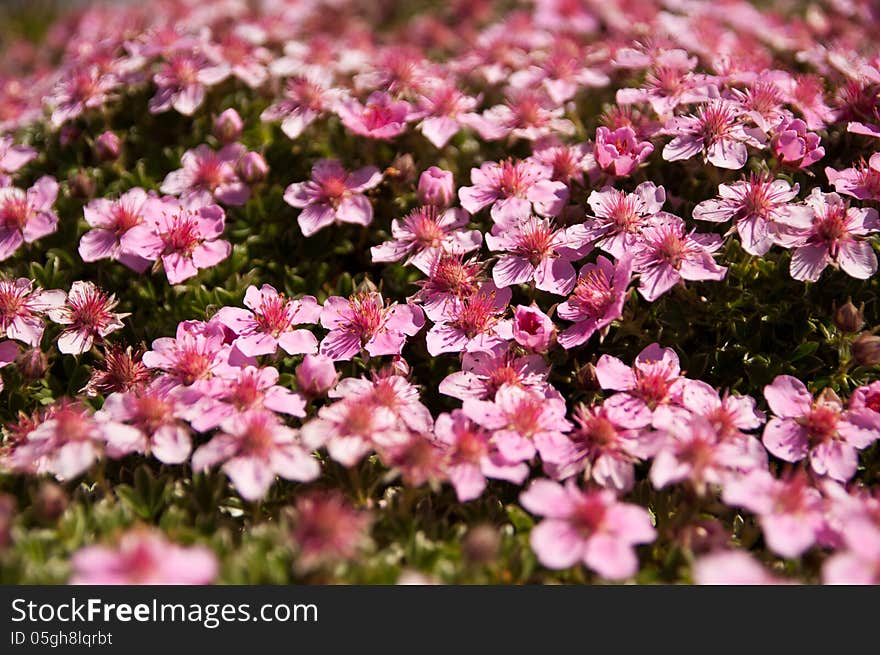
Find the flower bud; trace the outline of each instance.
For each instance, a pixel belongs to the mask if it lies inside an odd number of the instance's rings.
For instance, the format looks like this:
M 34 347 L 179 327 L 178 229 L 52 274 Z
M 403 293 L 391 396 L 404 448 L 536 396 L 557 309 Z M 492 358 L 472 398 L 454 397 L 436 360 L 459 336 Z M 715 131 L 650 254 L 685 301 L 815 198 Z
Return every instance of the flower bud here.
M 38 348 L 32 348 L 22 353 L 17 360 L 20 372 L 26 380 L 33 381 L 43 378 L 48 368 L 48 361 L 46 355 Z
M 850 298 L 846 303 L 837 309 L 835 316 L 835 324 L 843 333 L 857 333 L 864 325 L 863 315 L 861 309 L 856 308 Z
M 267 176 L 269 169 L 268 165 L 263 156 L 256 152 L 247 152 L 239 161 L 237 165 L 237 172 L 240 178 L 248 184 L 253 184 L 263 181 Z
M 240 138 L 243 128 L 243 121 L 236 110 L 231 108 L 224 111 L 216 117 L 213 126 L 213 134 L 221 143 L 226 144 L 234 142 Z
M 332 359 L 324 355 L 310 355 L 305 355 L 302 362 L 295 370 L 298 386 L 301 393 L 310 398 L 315 398 L 323 396 L 335 385 L 337 378 L 337 373 Z
M 599 383 L 595 364 L 589 363 L 579 367 L 576 371 L 576 378 L 578 387 L 586 391 L 598 391 L 601 387 Z
M 116 160 L 119 156 L 121 151 L 121 140 L 118 135 L 111 131 L 106 131 L 99 136 L 95 142 L 94 147 L 95 154 L 99 160 L 107 162 Z
M 43 520 L 50 523 L 56 521 L 66 510 L 69 502 L 67 495 L 62 487 L 52 482 L 44 482 L 39 489 L 34 500 L 34 510 L 37 516 Z
M 68 178 L 69 192 L 72 197 L 83 199 L 89 199 L 94 195 L 95 189 L 95 183 L 91 176 L 83 170 L 79 170 Z
M 418 185 L 418 198 L 421 203 L 427 205 L 434 205 L 441 208 L 447 208 L 452 202 L 455 195 L 454 180 L 451 172 L 433 166 L 421 173 Z
M 541 353 L 547 351 L 555 334 L 555 329 L 551 319 L 535 306 L 528 307 L 524 306 L 517 306 L 514 311 L 513 328 L 513 338 L 519 344 L 535 352 Z
M 414 160 L 411 154 L 406 153 L 402 155 L 398 155 L 392 162 L 386 171 L 386 175 L 399 181 L 404 182 L 408 182 L 414 179 L 416 174 L 416 169 Z
M 482 524 L 469 529 L 462 540 L 462 554 L 467 561 L 473 564 L 489 564 L 497 558 L 501 544 L 501 537 L 499 533 L 492 525 Z
M 851 348 L 852 354 L 857 363 L 864 366 L 875 366 L 880 364 L 880 336 L 875 335 L 868 333 L 861 333 L 853 342 Z
M 70 145 L 77 141 L 81 137 L 82 133 L 79 127 L 69 123 L 61 127 L 59 131 L 59 144 L 63 147 Z

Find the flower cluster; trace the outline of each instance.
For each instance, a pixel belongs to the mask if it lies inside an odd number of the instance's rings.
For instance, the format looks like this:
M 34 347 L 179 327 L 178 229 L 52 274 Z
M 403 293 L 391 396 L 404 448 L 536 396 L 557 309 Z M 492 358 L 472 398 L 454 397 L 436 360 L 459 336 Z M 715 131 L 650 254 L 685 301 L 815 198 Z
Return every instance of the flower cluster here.
M 69 497 L 78 520 L 99 530 L 95 543 L 68 536 L 53 545 L 73 583 L 191 583 L 257 581 L 388 581 L 388 571 L 418 564 L 426 540 L 439 563 L 427 574 L 452 581 L 501 581 L 516 568 L 547 581 L 880 582 L 880 380 L 877 256 L 880 230 L 880 61 L 874 37 L 880 18 L 866 0 L 796 7 L 791 3 L 584 2 L 452 3 L 411 13 L 352 1 L 243 3 L 162 0 L 163 11 L 107 4 L 61 14 L 40 45 L 13 42 L 0 69 L 0 419 L 0 474 L 30 511 L 14 514 L 18 528 L 61 521 L 49 500 Z M 486 544 L 457 543 L 474 517 L 492 526 Z M 479 568 L 502 553 L 522 566 Z M 32 571 L 22 555 L 3 570 Z

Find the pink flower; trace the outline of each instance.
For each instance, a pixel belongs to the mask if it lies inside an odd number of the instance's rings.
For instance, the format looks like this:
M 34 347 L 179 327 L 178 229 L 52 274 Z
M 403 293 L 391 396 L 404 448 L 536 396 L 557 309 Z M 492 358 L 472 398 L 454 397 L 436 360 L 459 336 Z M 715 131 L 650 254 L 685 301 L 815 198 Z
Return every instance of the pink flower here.
M 5 136 L 0 139 L 0 172 L 7 174 L 16 172 L 22 168 L 37 157 L 37 152 L 33 147 L 22 145 L 14 145 L 14 139 L 10 136 Z
M 62 290 L 43 290 L 34 286 L 33 282 L 25 278 L 15 279 L 0 277 L 0 333 L 11 339 L 17 340 L 34 347 L 39 345 L 44 329 L 43 314 L 50 310 L 64 306 L 66 295 Z
M 447 352 L 470 352 L 480 350 L 490 350 L 500 343 L 512 338 L 512 328 L 510 320 L 502 318 L 513 294 L 509 288 L 497 288 L 494 284 L 487 282 L 481 285 L 478 291 L 446 306 L 444 313 L 435 319 L 435 324 L 426 335 L 426 344 L 429 353 L 434 356 Z
M 89 546 L 81 549 L 74 554 L 71 561 L 73 572 L 70 583 L 77 585 L 191 585 L 209 584 L 216 578 L 219 568 L 216 556 L 208 548 L 201 546 L 184 547 L 167 541 L 160 531 L 133 529 L 122 535 L 117 546 L 113 549 L 103 546 Z
M 234 206 L 245 205 L 250 195 L 250 191 L 237 175 L 235 166 L 247 150 L 241 144 L 233 143 L 215 151 L 205 144 L 186 151 L 181 158 L 182 168 L 168 173 L 160 188 L 162 193 L 180 196 L 184 202 L 198 201 L 202 204 L 208 204 L 215 201 Z
M 663 434 L 663 439 L 654 458 L 649 477 L 653 486 L 659 490 L 671 484 L 688 481 L 700 495 L 705 494 L 707 485 L 723 485 L 732 473 L 754 470 L 756 464 L 754 454 L 750 452 L 739 442 L 724 440 L 714 425 L 703 416 L 693 415 L 686 417 L 658 410 L 654 416 L 654 424 Z
M 558 216 L 568 199 L 568 188 L 564 183 L 551 180 L 553 170 L 534 161 L 526 160 L 507 160 L 500 162 L 485 162 L 480 167 L 471 170 L 471 181 L 473 186 L 459 188 L 460 203 L 469 213 L 475 214 L 485 207 L 491 205 L 490 215 L 496 223 L 510 224 L 529 217 L 533 212 L 545 217 Z
M 597 70 L 584 66 L 585 54 L 577 42 L 572 39 L 563 38 L 556 41 L 543 58 L 534 65 L 514 72 L 510 77 L 511 86 L 518 89 L 533 88 L 539 85 L 551 102 L 559 106 L 574 98 L 576 94 L 584 88 L 606 86 L 610 81 L 607 75 Z
M 528 350 L 537 353 L 545 353 L 555 339 L 556 329 L 551 319 L 534 304 L 530 307 L 520 306 L 514 307 L 514 314 L 512 322 L 512 334 L 514 341 Z
M 228 257 L 231 251 L 230 243 L 219 238 L 225 228 L 225 212 L 218 205 L 184 201 L 171 197 L 164 197 L 154 205 L 154 211 L 148 221 L 130 229 L 122 236 L 121 247 L 127 251 L 151 261 L 161 260 L 169 284 L 178 284 L 197 275 L 199 269 L 211 267 Z
M 668 215 L 661 210 L 666 198 L 665 190 L 648 181 L 638 185 L 633 193 L 626 193 L 608 186 L 599 191 L 592 191 L 588 199 L 593 215 L 588 215 L 584 224 L 570 228 L 572 234 L 592 243 L 598 248 L 612 255 L 619 260 L 632 250 L 645 226 L 652 224 L 654 217 L 663 217 Z
M 492 441 L 503 458 L 512 463 L 530 461 L 538 451 L 545 462 L 558 463 L 566 461 L 571 455 L 571 445 L 565 434 L 573 427 L 565 417 L 566 412 L 565 401 L 560 397 L 550 397 L 512 385 L 503 385 L 496 393 L 493 401 L 465 398 L 462 411 L 471 420 L 492 432 Z
M 485 111 L 483 115 L 484 120 L 498 129 L 498 138 L 508 135 L 532 141 L 555 134 L 570 136 L 575 132 L 575 125 L 564 117 L 565 110 L 549 100 L 546 94 L 527 89 L 511 89 L 505 104 L 497 105 Z
M 844 482 L 855 474 L 858 464 L 858 451 L 868 447 L 880 437 L 880 416 L 866 408 L 844 410 L 840 401 L 833 392 L 827 390 L 814 399 L 801 381 L 788 375 L 779 375 L 764 390 L 764 395 L 775 416 L 767 423 L 763 435 L 763 443 L 771 453 L 784 461 L 797 462 L 809 456 L 812 469 L 817 473 Z
M 482 138 L 488 140 L 496 139 L 503 135 L 499 129 L 473 110 L 479 105 L 479 98 L 466 95 L 453 83 L 440 81 L 429 85 L 416 99 L 417 113 L 422 119 L 416 127 L 438 150 L 444 148 L 451 138 L 457 134 L 463 127 L 469 127 L 477 131 Z
M 659 433 L 646 430 L 647 423 L 635 427 L 636 423 L 625 427 L 616 422 L 603 405 L 591 406 L 579 405 L 574 412 L 575 429 L 568 435 L 572 442 L 572 453 L 570 459 L 557 467 L 550 467 L 554 478 L 563 479 L 582 471 L 585 477 L 602 487 L 625 493 L 631 490 L 635 481 L 635 464 L 654 455 L 661 442 Z
M 325 565 L 354 559 L 362 548 L 367 544 L 372 517 L 368 512 L 354 509 L 338 491 L 310 491 L 297 497 L 294 508 L 294 524 L 291 537 L 298 547 L 297 558 L 295 562 L 296 568 L 303 571 L 309 571 Z
M 7 259 L 24 243 L 31 243 L 56 231 L 58 218 L 53 208 L 58 192 L 58 185 L 54 178 L 47 175 L 37 180 L 34 185 L 25 191 L 16 187 L 0 187 L 0 261 Z
M 772 585 L 785 584 L 785 581 L 773 575 L 768 571 L 748 553 L 740 550 L 720 550 L 699 558 L 693 565 L 693 578 L 695 583 L 699 585 Z
M 364 192 L 379 185 L 382 180 L 382 175 L 378 169 L 373 166 L 364 167 L 348 173 L 338 161 L 322 159 L 315 163 L 312 169 L 310 181 L 290 184 L 284 194 L 284 200 L 293 207 L 302 209 L 298 221 L 303 234 L 308 237 L 319 230 L 332 224 L 345 222 L 365 226 L 369 225 L 373 218 L 373 209 L 369 199 Z
M 98 66 L 87 66 L 68 71 L 67 74 L 61 76 L 58 82 L 46 99 L 46 103 L 51 109 L 51 115 L 50 120 L 53 127 L 57 128 L 77 118 L 87 110 L 103 106 L 111 97 L 111 93 L 117 86 L 119 81 L 114 75 L 102 72 Z
M 114 421 L 126 424 L 136 429 L 136 433 L 120 433 L 112 431 L 108 434 L 107 452 L 111 457 L 121 457 L 132 452 L 150 453 L 165 464 L 180 464 L 187 460 L 192 449 L 190 430 L 178 417 L 183 409 L 176 397 L 165 386 L 155 383 L 125 392 L 112 393 L 107 397 L 101 411 L 95 416 L 102 419 L 106 417 Z
M 351 98 L 337 102 L 334 108 L 347 129 L 355 134 L 374 139 L 389 140 L 403 133 L 407 128 L 407 121 L 411 119 L 412 109 L 408 102 L 401 100 L 394 100 L 387 92 L 374 91 L 367 99 L 363 105 L 355 99 Z
M 826 166 L 825 172 L 829 182 L 833 185 L 838 193 L 854 197 L 861 200 L 880 200 L 880 151 L 872 155 L 867 163 L 862 161 L 852 167 L 839 171 Z
M 496 225 L 490 234 L 485 235 L 486 243 L 490 250 L 505 252 L 499 258 L 493 269 L 493 281 L 500 288 L 534 281 L 537 289 L 560 295 L 567 295 L 575 285 L 576 272 L 571 262 L 583 258 L 593 247 L 579 238 L 574 231 L 555 227 L 549 219 L 529 217 L 510 225 Z
M 660 51 L 652 61 L 640 52 L 637 56 L 643 61 L 629 60 L 630 56 L 634 51 L 628 47 L 618 51 L 615 64 L 629 68 L 644 68 L 649 66 L 642 88 L 621 88 L 616 92 L 616 102 L 625 105 L 648 102 L 655 113 L 661 117 L 671 116 L 678 106 L 706 102 L 719 94 L 712 76 L 691 72 L 698 61 L 684 50 L 676 49 Z
M 225 334 L 221 324 L 214 322 L 185 321 L 179 324 L 174 338 L 164 337 L 153 341 L 151 350 L 144 353 L 142 360 L 146 367 L 163 371 L 162 382 L 169 387 L 198 385 L 202 386 L 215 375 L 228 373 L 231 368 L 230 361 L 231 346 L 225 344 Z
M 334 387 L 339 377 L 334 365 L 334 360 L 324 355 L 316 354 L 306 354 L 302 361 L 296 368 L 297 387 L 304 396 L 311 399 L 321 397 Z
M 880 414 L 880 381 L 876 381 L 864 386 L 860 387 L 853 391 L 849 401 L 849 408 L 856 409 L 867 408 L 876 413 Z
M 745 508 L 757 515 L 768 547 L 771 551 L 785 558 L 797 558 L 816 543 L 818 534 L 824 529 L 824 503 L 818 490 L 810 486 L 803 472 L 781 479 L 774 478 L 767 470 L 754 470 L 745 475 L 729 480 L 724 486 L 722 498 L 726 504 Z
M 612 132 L 607 127 L 599 126 L 596 131 L 594 150 L 594 157 L 600 168 L 612 175 L 620 177 L 628 176 L 653 153 L 654 147 L 650 142 L 646 141 L 639 142 L 633 129 L 629 127 L 621 127 Z
M 269 51 L 255 44 L 235 31 L 229 31 L 217 41 L 204 44 L 204 51 L 211 64 L 199 72 L 198 80 L 210 86 L 217 85 L 231 76 L 235 77 L 254 90 L 262 85 L 268 78 L 268 72 L 265 65 L 271 57 Z
M 656 342 L 643 349 L 636 358 L 632 367 L 627 366 L 618 358 L 605 354 L 600 357 L 596 365 L 596 373 L 601 389 L 620 391 L 605 402 L 605 408 L 614 421 L 626 427 L 641 427 L 650 424 L 653 411 L 661 404 L 679 403 L 685 380 L 681 375 L 678 355 L 670 348 L 661 348 Z
M 823 194 L 818 188 L 814 188 L 805 202 L 812 211 L 812 216 L 791 215 L 782 220 L 783 227 L 776 241 L 786 247 L 794 248 L 789 271 L 794 279 L 816 282 L 829 264 L 839 268 L 852 277 L 859 279 L 869 279 L 877 270 L 877 258 L 870 243 L 870 235 L 880 231 L 880 222 L 876 209 L 851 207 L 836 193 Z
M 707 200 L 700 203 L 693 209 L 693 219 L 721 223 L 734 220 L 744 250 L 750 254 L 762 256 L 768 252 L 775 240 L 781 223 L 809 221 L 812 213 L 808 207 L 789 204 L 799 193 L 799 185 L 792 186 L 786 181 L 781 179 L 775 180 L 767 175 L 752 174 L 748 180 L 742 180 L 731 185 L 719 184 L 720 199 Z
M 149 112 L 155 114 L 173 109 L 184 116 L 190 116 L 202 105 L 205 95 L 205 85 L 200 79 L 200 72 L 208 66 L 208 62 L 196 49 L 172 53 L 152 79 L 157 87 L 156 94 L 149 100 Z
M 509 463 L 491 442 L 491 433 L 473 422 L 460 410 L 454 410 L 451 414 L 445 413 L 438 416 L 434 429 L 435 438 L 444 446 L 444 456 L 446 460 L 447 474 L 456 491 L 459 501 L 464 502 L 478 498 L 484 491 L 486 484 L 486 478 L 500 479 L 521 485 L 528 476 L 528 466 L 524 463 Z
M 145 216 L 151 214 L 150 208 L 157 200 L 149 195 L 143 189 L 135 187 L 129 190 L 116 199 L 98 198 L 89 202 L 83 209 L 85 220 L 93 228 L 82 236 L 79 246 L 79 253 L 84 262 L 92 262 L 107 258 L 119 261 L 136 272 L 143 273 L 149 266 L 151 261 L 123 249 L 121 239 L 130 229 L 144 222 Z
M 841 585 L 875 585 L 880 584 L 880 529 L 861 522 L 847 530 L 846 535 L 847 548 L 834 554 L 824 562 L 822 570 L 822 579 L 824 584 Z
M 85 473 L 101 455 L 108 438 L 112 434 L 117 438 L 136 439 L 139 435 L 134 428 L 110 421 L 96 421 L 84 407 L 76 403 L 65 403 L 55 407 L 48 417 L 29 432 L 23 442 L 17 443 L 10 462 L 15 470 L 51 474 L 62 480 L 71 480 Z
M 476 292 L 484 280 L 483 271 L 485 263 L 473 257 L 466 260 L 463 255 L 440 251 L 426 272 L 427 278 L 415 282 L 420 288 L 418 292 L 412 296 L 412 300 L 420 302 L 428 318 L 436 322 L 451 317 L 464 300 Z
M 397 304 L 387 305 L 378 292 L 356 294 L 347 299 L 333 295 L 325 301 L 320 317 L 321 325 L 331 331 L 321 342 L 320 351 L 336 361 L 349 360 L 365 349 L 370 356 L 399 355 L 408 336 L 415 336 L 424 325 L 425 319 L 420 307 L 410 304 Z
M 223 307 L 216 313 L 216 320 L 237 334 L 233 344 L 246 356 L 274 354 L 279 346 L 290 355 L 317 353 L 318 341 L 309 330 L 294 328 L 298 325 L 318 323 L 322 309 L 313 296 L 306 296 L 295 300 L 289 299 L 270 285 L 264 284 L 260 289 L 251 284 L 245 292 L 244 304 L 251 310 L 234 307 Z
M 455 187 L 453 173 L 435 166 L 431 166 L 421 173 L 418 184 L 418 198 L 421 203 L 427 205 L 433 205 L 441 209 L 449 207 L 455 198 Z
M 581 562 L 603 577 L 610 579 L 624 579 L 635 575 L 638 569 L 638 559 L 633 546 L 653 541 L 656 536 L 649 514 L 644 508 L 632 504 L 618 502 L 613 492 L 605 490 L 581 491 L 571 480 L 564 486 L 548 480 L 540 479 L 534 481 L 526 491 L 521 494 L 520 501 L 528 511 L 546 518 L 532 530 L 530 537 L 531 546 L 541 563 L 551 569 L 565 569 Z
M 642 240 L 637 244 L 633 259 L 633 267 L 639 274 L 639 293 L 651 303 L 682 280 L 723 280 L 728 268 L 717 265 L 712 254 L 722 246 L 723 240 L 720 235 L 706 233 L 686 232 L 685 224 L 680 218 L 670 215 L 642 230 Z
M 785 120 L 775 129 L 771 142 L 771 146 L 775 157 L 786 166 L 797 169 L 805 169 L 824 157 L 825 149 L 819 145 L 821 139 L 816 133 L 807 131 L 807 125 L 799 119 Z
M 193 428 L 199 432 L 207 432 L 219 426 L 227 419 L 246 412 L 263 409 L 300 418 L 305 416 L 305 400 L 298 394 L 278 385 L 279 375 L 277 369 L 270 367 L 258 368 L 250 365 L 239 368 L 234 367 L 208 380 L 198 387 L 178 391 L 176 395 L 187 406 L 180 409 L 179 415 L 189 421 Z
M 744 433 L 759 428 L 766 420 L 764 413 L 755 409 L 755 401 L 752 397 L 725 393 L 723 397 L 714 388 L 702 381 L 685 379 L 681 395 L 681 406 L 693 414 L 702 416 L 711 422 L 723 440 L 754 439 Z M 763 455 L 763 447 L 757 444 L 757 451 Z
M 108 296 L 91 282 L 75 281 L 72 285 L 65 304 L 48 310 L 47 313 L 54 322 L 66 326 L 56 341 L 60 352 L 67 354 L 79 354 L 90 350 L 95 340 L 101 340 L 109 334 L 123 327 L 122 319 L 129 315 L 112 312 L 118 303 L 113 294 Z
M 535 354 L 520 356 L 506 345 L 500 345 L 489 351 L 465 352 L 462 356 L 461 370 L 448 375 L 440 384 L 438 389 L 441 393 L 463 400 L 468 398 L 491 399 L 500 387 L 506 384 L 520 387 L 542 393 L 548 390 L 547 375 L 549 370 L 542 356 Z
M 402 219 L 393 219 L 391 226 L 393 239 L 371 249 L 373 262 L 391 262 L 406 258 L 405 265 L 412 265 L 422 271 L 427 273 L 438 254 L 438 250 L 458 254 L 466 254 L 479 248 L 482 241 L 482 233 L 478 230 L 470 230 L 462 229 L 468 224 L 468 215 L 464 210 L 457 208 L 441 209 L 433 205 L 425 205 L 415 209 Z
M 276 475 L 286 479 L 304 482 L 314 480 L 320 473 L 320 465 L 301 444 L 295 431 L 281 424 L 273 414 L 258 409 L 235 415 L 224 421 L 219 432 L 207 443 L 199 447 L 192 455 L 193 470 L 203 471 L 223 462 L 222 470 L 230 479 L 238 492 L 245 500 L 257 501 L 265 497 Z
M 296 139 L 311 124 L 334 106 L 335 102 L 339 99 L 340 91 L 330 88 L 332 81 L 328 75 L 312 73 L 306 75 L 297 75 L 287 80 L 283 99 L 270 106 L 261 113 L 260 119 L 265 122 L 281 121 L 281 130 L 291 139 Z
M 539 141 L 534 144 L 532 158 L 539 163 L 552 169 L 551 179 L 567 184 L 575 183 L 583 185 L 584 173 L 589 172 L 591 176 L 595 174 L 596 163 L 591 144 L 583 143 L 569 145 L 561 144 L 554 138 Z
M 762 147 L 766 139 L 762 131 L 756 128 L 746 128 L 742 123 L 742 111 L 731 103 L 721 100 L 711 100 L 699 108 L 696 115 L 683 116 L 672 119 L 666 129 L 676 137 L 663 148 L 663 159 L 667 161 L 676 161 L 689 159 L 702 151 L 708 162 L 717 167 L 736 170 L 744 166 L 748 157 L 747 146 Z
M 570 349 L 583 344 L 597 331 L 604 329 L 621 316 L 632 271 L 632 258 L 628 256 L 613 264 L 606 257 L 599 255 L 595 264 L 589 263 L 582 267 L 571 296 L 557 307 L 557 314 L 560 318 L 575 323 L 559 334 L 557 340 L 563 348 Z
M 414 433 L 429 433 L 433 426 L 433 419 L 427 407 L 420 402 L 420 396 L 418 388 L 408 381 L 403 375 L 399 374 L 393 369 L 374 373 L 374 379 L 348 377 L 341 380 L 327 395 L 331 398 L 343 398 L 351 400 L 361 398 L 375 406 L 390 409 L 400 423 Z
M 350 399 L 344 399 L 323 407 L 318 412 L 317 417 L 310 420 L 302 426 L 301 435 L 304 442 L 309 448 L 316 449 L 325 446 L 330 456 L 336 461 L 347 467 L 353 466 L 372 450 L 375 444 L 390 443 L 405 441 L 408 437 L 394 412 L 387 407 L 376 406 L 369 396 L 356 396 Z

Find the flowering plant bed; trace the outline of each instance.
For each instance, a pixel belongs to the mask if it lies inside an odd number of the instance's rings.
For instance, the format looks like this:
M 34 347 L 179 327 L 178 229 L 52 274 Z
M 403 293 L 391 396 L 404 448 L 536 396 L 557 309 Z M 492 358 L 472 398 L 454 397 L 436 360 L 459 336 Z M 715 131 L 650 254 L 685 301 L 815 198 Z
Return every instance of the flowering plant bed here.
M 29 23 L 6 39 L 0 79 L 0 339 L 2 446 L 0 450 L 0 583 L 597 583 L 880 583 L 880 349 L 877 269 L 880 193 L 880 14 L 872 3 L 640 0 L 420 3 L 288 0 L 275 2 L 165 0 L 142 6 L 102 4 Z

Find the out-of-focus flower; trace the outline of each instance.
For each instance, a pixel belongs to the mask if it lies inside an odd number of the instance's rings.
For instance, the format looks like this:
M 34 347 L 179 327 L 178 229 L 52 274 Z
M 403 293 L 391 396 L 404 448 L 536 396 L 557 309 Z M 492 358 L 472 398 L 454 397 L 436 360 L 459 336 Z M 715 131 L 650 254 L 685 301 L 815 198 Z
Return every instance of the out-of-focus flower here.
M 311 180 L 290 184 L 284 194 L 284 200 L 293 207 L 302 209 L 297 220 L 304 235 L 310 236 L 319 230 L 335 223 L 350 223 L 366 226 L 372 222 L 373 216 L 372 204 L 364 192 L 378 186 L 382 180 L 382 175 L 376 167 L 368 166 L 348 173 L 337 160 L 324 160 L 317 161 L 311 170 Z
M 369 542 L 369 527 L 373 518 L 368 512 L 355 509 L 338 491 L 311 491 L 298 496 L 294 506 L 291 536 L 298 549 L 295 565 L 300 571 L 306 572 L 324 565 L 353 559 Z
M 245 500 L 256 501 L 265 496 L 277 475 L 289 480 L 308 481 L 315 479 L 320 474 L 320 465 L 303 446 L 295 431 L 279 422 L 274 415 L 267 411 L 253 410 L 232 416 L 221 424 L 221 430 L 207 443 L 196 449 L 192 456 L 192 466 L 194 470 L 201 471 L 223 463 L 222 470 L 230 479 L 238 492 Z
M 614 493 L 607 490 L 581 491 L 571 480 L 564 486 L 548 480 L 540 479 L 534 481 L 521 495 L 520 501 L 527 510 L 545 518 L 531 532 L 530 543 L 542 564 L 553 569 L 563 569 L 582 563 L 603 577 L 616 580 L 633 576 L 639 568 L 634 546 L 654 541 L 656 534 L 648 512 L 642 507 L 617 501 Z
M 215 553 L 203 546 L 184 547 L 169 541 L 159 532 L 142 529 L 134 529 L 125 533 L 114 547 L 96 545 L 82 548 L 73 555 L 71 562 L 73 571 L 70 583 L 76 585 L 190 585 L 209 584 L 217 577 L 219 566 Z
M 31 243 L 56 231 L 58 219 L 53 207 L 58 194 L 58 184 L 55 179 L 49 176 L 42 176 L 27 191 L 12 186 L 0 187 L 0 261 L 7 259 L 24 243 Z

